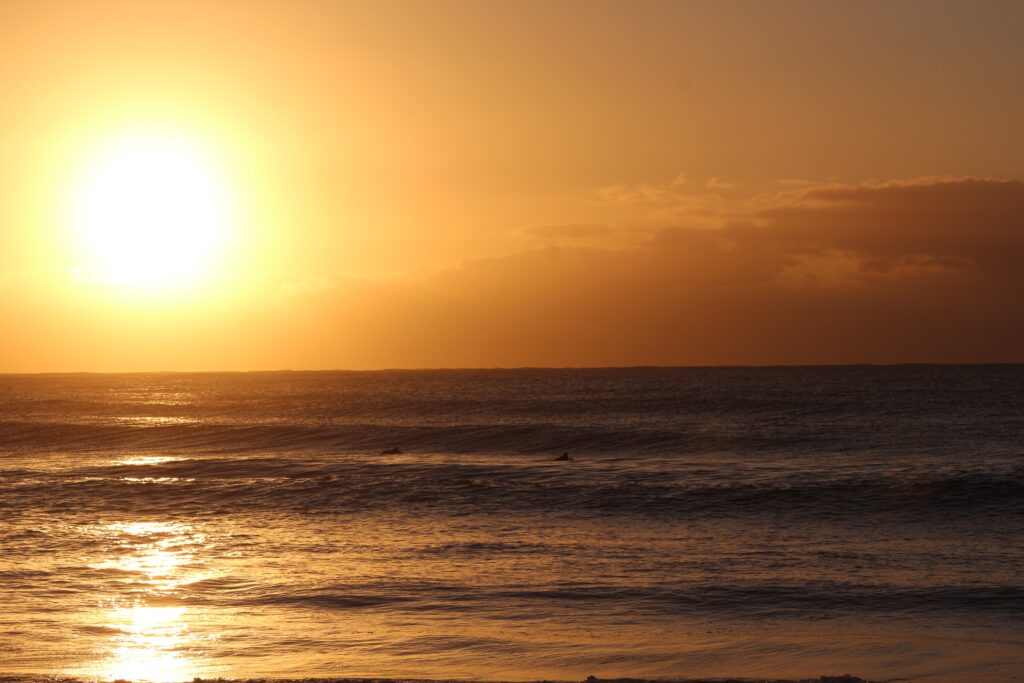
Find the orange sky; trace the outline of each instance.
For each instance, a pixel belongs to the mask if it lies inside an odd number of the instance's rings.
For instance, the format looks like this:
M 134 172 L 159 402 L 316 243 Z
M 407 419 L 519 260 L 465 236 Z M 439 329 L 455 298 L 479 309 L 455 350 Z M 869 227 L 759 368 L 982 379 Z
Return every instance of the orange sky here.
M 0 3 L 0 321 L 0 372 L 569 365 L 1024 361 L 1018 301 L 1024 293 L 1024 144 L 1017 133 L 1024 111 L 1020 76 L 1024 6 L 1016 2 L 347 2 L 320 1 L 84 2 L 5 0 Z M 188 140 L 215 162 L 235 216 L 222 250 L 204 260 L 195 281 L 159 291 L 100 280 L 76 242 L 71 197 L 111 142 L 140 129 Z

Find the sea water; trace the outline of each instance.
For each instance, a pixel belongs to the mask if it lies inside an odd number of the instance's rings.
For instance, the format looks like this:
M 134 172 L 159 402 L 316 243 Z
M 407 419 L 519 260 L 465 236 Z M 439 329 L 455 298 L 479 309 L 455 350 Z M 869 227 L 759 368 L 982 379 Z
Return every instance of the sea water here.
M 805 676 L 846 672 L 877 679 L 904 677 L 927 681 L 1024 681 L 1024 366 L 900 366 L 896 367 L 686 368 L 1 376 L 0 389 L 0 673 L 162 681 L 207 677 L 396 677 L 503 680 L 615 677 Z

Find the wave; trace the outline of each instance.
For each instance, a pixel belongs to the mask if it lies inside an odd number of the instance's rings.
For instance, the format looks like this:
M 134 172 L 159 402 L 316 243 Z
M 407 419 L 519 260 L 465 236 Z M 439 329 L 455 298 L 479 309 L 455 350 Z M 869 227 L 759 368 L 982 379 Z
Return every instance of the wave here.
M 295 424 L 212 424 L 188 422 L 148 425 L 144 422 L 126 420 L 121 423 L 0 422 L 0 442 L 5 450 L 43 452 L 66 451 L 91 452 L 118 451 L 206 454 L 264 453 L 275 451 L 333 453 L 371 453 L 396 445 L 407 451 L 431 453 L 530 454 L 569 451 L 589 453 L 683 453 L 740 450 L 786 452 L 811 450 L 829 445 L 827 435 L 781 433 L 776 431 L 714 434 L 687 427 L 585 426 L 538 421 L 522 424 L 497 423 L 427 424 L 370 424 L 360 423 L 321 425 Z
M 248 590 L 223 590 L 204 582 L 190 584 L 179 598 L 191 604 L 231 607 L 284 606 L 303 609 L 352 610 L 370 608 L 379 611 L 463 613 L 473 617 L 517 613 L 559 613 L 563 610 L 588 612 L 656 615 L 660 614 L 703 613 L 725 616 L 733 615 L 763 619 L 802 617 L 832 618 L 859 612 L 875 614 L 898 613 L 902 615 L 959 612 L 1024 619 L 1024 585 L 937 585 L 915 586 L 824 581 L 805 582 L 792 581 L 735 583 L 698 582 L 664 587 L 581 583 L 541 586 L 493 586 L 387 581 L 304 588 L 293 585 L 252 587 Z
M 971 443 L 954 439 L 932 442 L 854 431 L 844 435 L 830 425 L 779 425 L 769 423 L 712 427 L 705 424 L 572 424 L 562 421 L 491 422 L 447 424 L 356 423 L 326 425 L 279 422 L 212 423 L 176 418 L 124 418 L 116 422 L 0 421 L 0 452 L 33 453 L 78 452 L 127 452 L 158 454 L 229 454 L 287 452 L 330 454 L 376 453 L 395 445 L 408 452 L 467 454 L 531 454 L 564 452 L 603 454 L 684 454 L 726 452 L 768 454 L 781 456 L 847 453 L 903 452 L 961 454 Z M 1020 452 L 1000 445 L 985 447 L 993 453 Z M 984 435 L 977 435 L 974 441 L 984 445 Z
M 751 480 L 733 472 L 675 466 L 672 460 L 656 459 L 646 466 L 619 467 L 615 460 L 565 464 L 536 459 L 459 461 L 452 458 L 403 456 L 399 458 L 330 458 L 224 457 L 188 458 L 154 463 L 89 466 L 54 473 L 22 471 L 0 479 L 0 507 L 15 509 L 24 506 L 58 509 L 71 506 L 90 510 L 162 511 L 172 505 L 193 512 L 222 512 L 241 506 L 263 509 L 285 509 L 312 514 L 345 513 L 376 509 L 423 509 L 439 514 L 507 512 L 617 514 L 656 516 L 740 516 L 760 514 L 808 515 L 823 519 L 865 514 L 891 514 L 934 519 L 935 515 L 1024 514 L 1024 467 L 999 472 L 963 470 L 923 474 L 898 473 L 840 476 L 804 471 Z

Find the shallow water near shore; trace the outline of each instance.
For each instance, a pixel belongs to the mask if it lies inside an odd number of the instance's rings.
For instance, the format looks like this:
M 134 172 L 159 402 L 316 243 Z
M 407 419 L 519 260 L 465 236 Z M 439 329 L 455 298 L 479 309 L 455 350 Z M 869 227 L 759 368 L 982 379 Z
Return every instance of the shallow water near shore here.
M 875 680 L 1015 681 L 1024 675 L 1024 366 L 431 371 L 407 372 L 0 376 L 0 562 L 0 672 L 146 681 L 264 677 L 376 677 L 488 680 L 751 677 L 794 678 L 849 672 Z M 566 450 L 575 461 L 554 462 Z M 403 454 L 379 455 L 395 445 Z

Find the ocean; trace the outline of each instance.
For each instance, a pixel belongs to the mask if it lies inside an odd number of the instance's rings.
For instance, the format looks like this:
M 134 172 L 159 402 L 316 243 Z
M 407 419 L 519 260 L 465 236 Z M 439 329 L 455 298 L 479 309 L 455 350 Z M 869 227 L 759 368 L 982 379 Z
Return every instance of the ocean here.
M 0 376 L 0 674 L 156 681 L 260 677 L 374 677 L 503 680 L 744 676 L 791 678 L 848 672 L 865 678 L 974 683 L 1024 679 L 1024 366 L 852 366 L 848 367 L 555 369 Z

